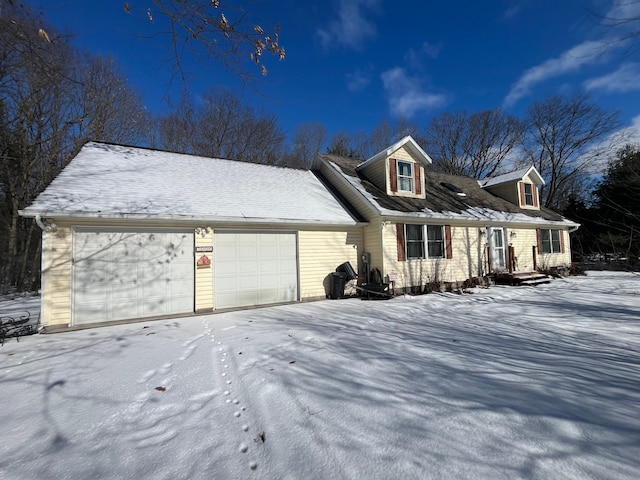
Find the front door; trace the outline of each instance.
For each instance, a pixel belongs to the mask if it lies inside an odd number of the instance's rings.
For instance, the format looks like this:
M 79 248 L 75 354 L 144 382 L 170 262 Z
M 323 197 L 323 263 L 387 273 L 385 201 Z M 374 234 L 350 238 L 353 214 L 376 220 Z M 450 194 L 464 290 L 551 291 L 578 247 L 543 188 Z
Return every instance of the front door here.
M 506 254 L 505 241 L 505 229 L 501 227 L 490 227 L 488 232 L 489 236 L 489 243 L 491 250 L 491 260 L 492 264 L 491 266 L 493 271 L 502 270 L 506 269 L 506 260 L 505 252 Z

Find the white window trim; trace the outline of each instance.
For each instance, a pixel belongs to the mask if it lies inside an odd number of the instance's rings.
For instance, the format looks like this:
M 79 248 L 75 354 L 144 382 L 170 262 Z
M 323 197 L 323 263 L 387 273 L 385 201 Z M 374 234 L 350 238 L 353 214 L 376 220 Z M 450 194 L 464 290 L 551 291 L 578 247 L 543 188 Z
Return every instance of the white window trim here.
M 411 162 L 401 160 L 397 160 L 397 171 L 396 169 L 397 177 L 398 191 L 405 193 L 415 193 L 415 186 L 414 173 L 415 165 Z M 410 175 L 404 175 L 400 173 L 402 164 L 407 164 L 410 168 Z M 411 187 L 410 189 L 406 189 L 402 188 L 403 180 L 404 179 L 408 180 Z
M 534 185 L 529 183 L 525 183 L 523 184 L 524 194 L 524 202 L 525 206 L 535 206 L 535 198 Z M 529 193 L 527 193 L 527 187 L 531 188 Z M 531 202 L 529 203 L 528 199 L 530 196 Z
M 405 251 L 407 260 L 443 259 L 447 259 L 447 242 L 445 229 L 445 225 L 429 225 L 425 224 L 421 225 L 413 224 L 405 224 Z M 411 257 L 409 254 L 409 236 L 407 230 L 409 226 L 417 226 L 421 227 L 422 233 L 422 248 L 423 256 L 419 257 Z M 437 242 L 442 244 L 442 256 L 429 256 L 429 250 L 428 227 L 440 227 L 441 230 L 442 240 Z
M 562 231 L 559 229 L 541 229 L 541 240 L 542 254 L 558 254 L 562 253 L 562 241 L 559 235 L 562 235 Z M 553 232 L 557 232 L 557 251 L 554 249 Z M 548 232 L 548 240 L 545 241 L 544 236 L 544 232 Z

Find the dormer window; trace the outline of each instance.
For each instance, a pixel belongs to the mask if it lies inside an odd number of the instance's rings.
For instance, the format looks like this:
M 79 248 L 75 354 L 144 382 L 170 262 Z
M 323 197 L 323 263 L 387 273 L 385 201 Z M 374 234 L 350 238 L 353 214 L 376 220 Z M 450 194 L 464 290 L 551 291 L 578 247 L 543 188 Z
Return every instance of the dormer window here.
M 534 198 L 533 185 L 525 182 L 524 187 L 524 195 L 525 205 L 530 206 L 534 206 Z
M 402 160 L 389 158 L 388 163 L 389 168 L 388 173 L 388 178 L 389 182 L 388 187 L 390 194 L 408 197 L 415 197 L 424 198 L 423 191 L 422 172 L 422 168 L 419 163 L 415 163 L 407 160 Z
M 413 164 L 409 162 L 399 161 L 397 162 L 398 170 L 398 187 L 399 191 L 403 192 L 414 193 L 414 181 Z

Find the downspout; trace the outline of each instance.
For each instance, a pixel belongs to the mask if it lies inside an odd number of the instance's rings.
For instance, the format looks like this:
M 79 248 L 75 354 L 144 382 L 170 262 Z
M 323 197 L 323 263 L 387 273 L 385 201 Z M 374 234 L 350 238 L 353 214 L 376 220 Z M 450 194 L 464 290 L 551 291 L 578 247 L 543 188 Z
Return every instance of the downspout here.
M 43 232 L 48 232 L 53 231 L 57 228 L 57 224 L 51 223 L 47 224 L 45 220 L 44 221 L 39 213 L 34 216 L 37 225 L 40 227 Z

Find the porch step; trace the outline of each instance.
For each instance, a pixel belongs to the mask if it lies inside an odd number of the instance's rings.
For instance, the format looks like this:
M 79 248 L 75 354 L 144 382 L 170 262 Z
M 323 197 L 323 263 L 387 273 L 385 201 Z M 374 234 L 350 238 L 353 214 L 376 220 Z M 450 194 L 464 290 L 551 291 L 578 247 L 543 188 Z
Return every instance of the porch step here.
M 502 284 L 518 286 L 519 285 L 528 286 L 532 286 L 549 283 L 551 282 L 552 278 L 544 274 L 536 272 L 514 272 L 512 273 L 497 273 L 495 276 L 495 280 L 496 284 Z
M 534 278 L 530 278 L 521 281 L 517 284 L 521 285 L 536 286 L 534 285 L 546 284 L 551 282 L 552 278 L 547 276 L 548 275 L 541 275 L 538 277 Z

